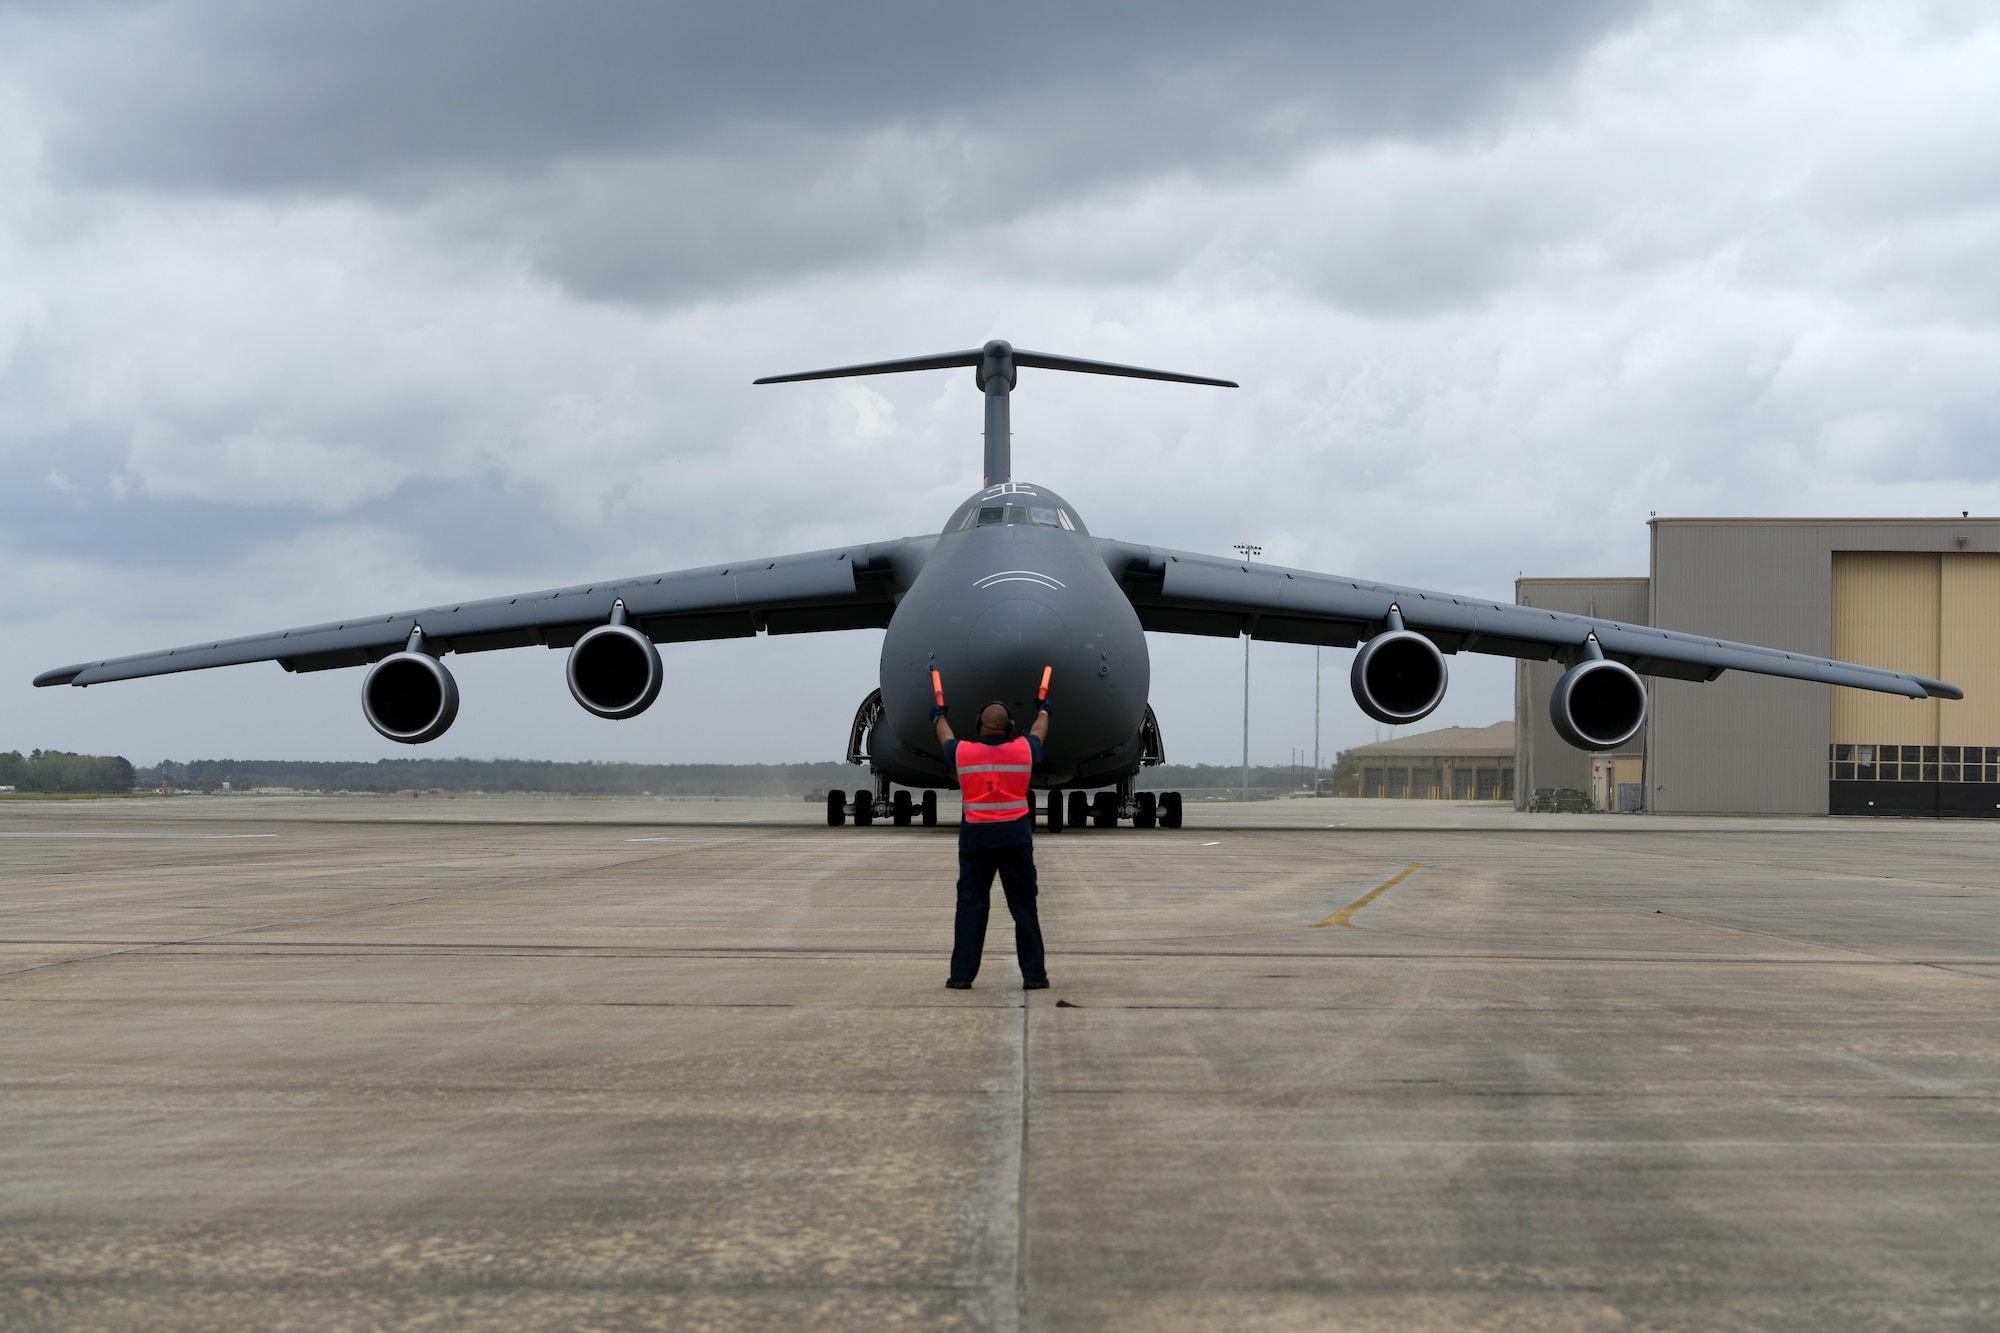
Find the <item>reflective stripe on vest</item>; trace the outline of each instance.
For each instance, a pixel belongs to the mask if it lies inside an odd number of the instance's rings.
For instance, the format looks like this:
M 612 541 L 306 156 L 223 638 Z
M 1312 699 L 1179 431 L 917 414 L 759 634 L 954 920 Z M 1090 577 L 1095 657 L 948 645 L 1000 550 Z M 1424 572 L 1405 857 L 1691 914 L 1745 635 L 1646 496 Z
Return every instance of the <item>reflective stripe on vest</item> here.
M 964 818 L 968 823 L 994 822 L 1021 817 L 1030 810 L 1029 794 L 1032 754 L 1027 738 L 1018 738 L 994 747 L 975 741 L 962 741 L 955 751 Z

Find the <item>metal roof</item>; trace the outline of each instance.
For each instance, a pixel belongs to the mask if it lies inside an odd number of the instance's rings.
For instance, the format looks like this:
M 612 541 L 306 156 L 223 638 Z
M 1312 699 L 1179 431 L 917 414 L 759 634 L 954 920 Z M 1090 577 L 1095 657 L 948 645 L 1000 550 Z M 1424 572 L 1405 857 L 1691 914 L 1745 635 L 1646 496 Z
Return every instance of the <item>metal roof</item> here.
M 1424 756 L 1463 758 L 1504 757 L 1511 759 L 1515 753 L 1515 723 L 1509 719 L 1483 728 L 1447 727 L 1356 747 L 1353 752 L 1361 758 L 1404 758 Z

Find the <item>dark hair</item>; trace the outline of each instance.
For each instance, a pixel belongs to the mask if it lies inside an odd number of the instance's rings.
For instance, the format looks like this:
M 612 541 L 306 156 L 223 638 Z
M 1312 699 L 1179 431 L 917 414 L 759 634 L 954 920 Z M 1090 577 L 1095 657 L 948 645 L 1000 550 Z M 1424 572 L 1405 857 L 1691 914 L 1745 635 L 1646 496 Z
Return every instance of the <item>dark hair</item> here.
M 1004 735 L 1011 740 L 1017 735 L 1017 725 L 1009 708 L 1005 702 L 997 699 L 982 707 L 980 716 L 983 725 L 983 715 L 989 708 L 1000 707 L 1007 713 L 1007 723 Z

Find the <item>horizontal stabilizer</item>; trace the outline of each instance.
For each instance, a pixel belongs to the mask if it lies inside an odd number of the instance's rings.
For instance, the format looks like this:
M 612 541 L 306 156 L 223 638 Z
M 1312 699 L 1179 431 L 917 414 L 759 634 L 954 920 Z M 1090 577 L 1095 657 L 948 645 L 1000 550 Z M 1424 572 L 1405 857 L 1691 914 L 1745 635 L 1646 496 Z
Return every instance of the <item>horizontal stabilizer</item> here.
M 980 348 L 968 351 L 870 363 L 805 372 L 763 377 L 752 382 L 761 385 L 857 376 L 979 366 L 985 355 Z
M 958 368 L 979 368 L 989 363 L 1011 381 L 1011 368 L 1034 368 L 1235 388 L 1240 386 L 1228 380 L 1024 350 L 997 341 L 979 349 L 869 363 L 759 378 L 753 382 L 759 385 L 846 377 Z
M 1229 380 L 1027 351 L 1016 349 L 1011 356 L 1016 367 L 1035 368 L 1186 383 L 1216 387 L 1240 388 L 1237 383 Z

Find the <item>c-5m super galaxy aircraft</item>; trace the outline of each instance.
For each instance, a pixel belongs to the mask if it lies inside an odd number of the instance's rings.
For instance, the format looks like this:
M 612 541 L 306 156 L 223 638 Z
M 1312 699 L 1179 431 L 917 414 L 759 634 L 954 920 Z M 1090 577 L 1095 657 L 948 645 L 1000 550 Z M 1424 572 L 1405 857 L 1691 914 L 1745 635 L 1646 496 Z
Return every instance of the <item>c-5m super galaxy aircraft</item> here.
M 385 738 L 415 745 L 444 735 L 458 711 L 459 693 L 442 655 L 537 645 L 568 649 L 567 684 L 579 705 L 601 718 L 631 719 L 652 705 L 664 681 L 658 643 L 870 628 L 885 629 L 878 687 L 862 702 L 849 733 L 848 760 L 869 766 L 874 790 L 828 794 L 828 822 L 936 822 L 936 789 L 953 786 L 930 720 L 933 669 L 967 714 L 989 700 L 1005 700 L 1026 724 L 1045 668 L 1052 666 L 1057 717 L 1035 785 L 1049 790 L 1048 824 L 1180 826 L 1180 796 L 1133 791 L 1140 768 L 1164 760 L 1160 730 L 1149 703 L 1148 631 L 1356 647 L 1350 685 L 1361 710 L 1386 724 L 1413 724 L 1440 706 L 1448 683 L 1447 657 L 1466 651 L 1565 663 L 1549 704 L 1553 723 L 1566 742 L 1590 752 L 1616 749 L 1639 731 L 1648 709 L 1644 675 L 1703 681 L 1734 669 L 1903 695 L 1962 699 L 1957 687 L 1919 676 L 1677 632 L 1095 537 L 1072 505 L 1046 486 L 1011 479 L 1009 405 L 1020 369 L 1059 370 L 1236 388 L 1228 381 L 1025 351 L 997 339 L 976 350 L 770 377 L 756 384 L 971 367 L 985 399 L 985 486 L 952 511 L 940 533 L 360 618 L 59 668 L 36 677 L 36 686 L 84 685 L 273 659 L 295 673 L 370 665 L 361 689 L 364 717 Z

